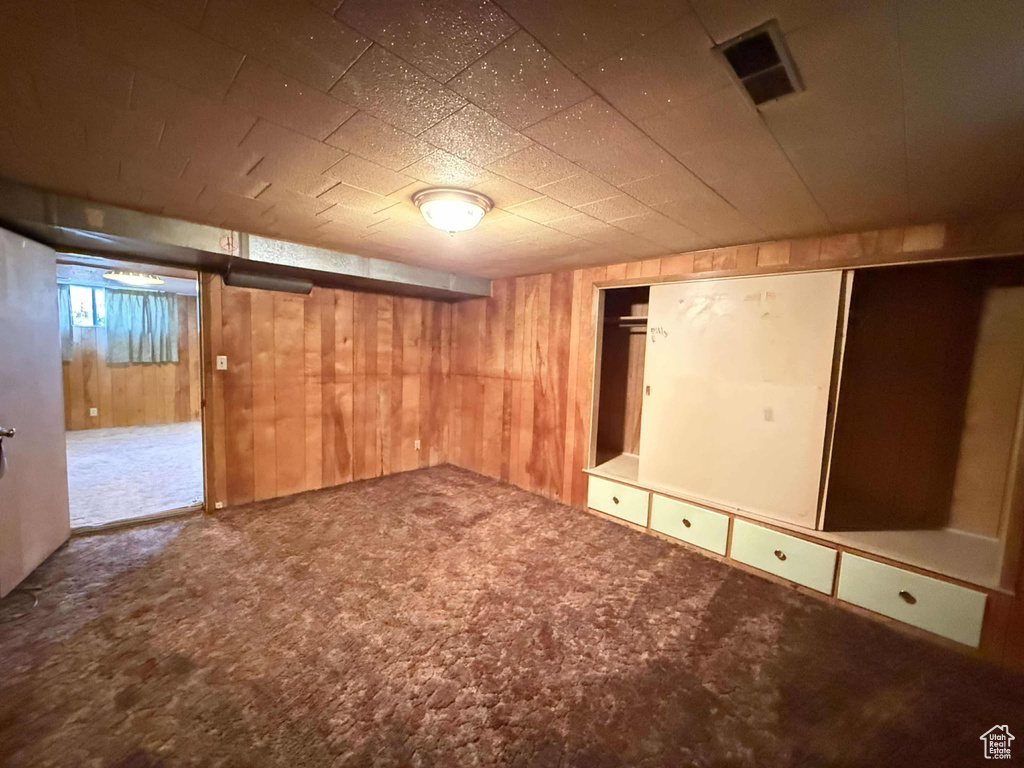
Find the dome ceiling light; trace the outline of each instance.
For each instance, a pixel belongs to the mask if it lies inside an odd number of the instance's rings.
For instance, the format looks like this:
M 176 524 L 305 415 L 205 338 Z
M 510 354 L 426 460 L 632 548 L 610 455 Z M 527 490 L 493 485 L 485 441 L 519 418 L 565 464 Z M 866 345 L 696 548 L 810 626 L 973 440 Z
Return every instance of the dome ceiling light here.
M 413 202 L 420 210 L 426 222 L 435 228 L 452 234 L 468 230 L 478 225 L 482 218 L 493 206 L 492 201 L 482 194 L 468 190 L 453 188 L 429 188 L 416 193 L 412 198 Z
M 156 275 L 116 270 L 104 273 L 103 278 L 133 286 L 150 286 L 163 284 L 164 280 Z

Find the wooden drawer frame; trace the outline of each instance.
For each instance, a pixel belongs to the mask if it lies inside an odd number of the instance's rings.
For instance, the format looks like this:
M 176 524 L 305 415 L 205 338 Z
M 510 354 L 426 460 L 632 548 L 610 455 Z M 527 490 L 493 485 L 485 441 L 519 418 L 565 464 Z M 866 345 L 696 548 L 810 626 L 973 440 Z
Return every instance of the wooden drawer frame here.
M 668 494 L 643 487 L 625 478 L 612 480 L 585 470 L 589 483 L 596 481 L 647 495 L 649 500 L 647 520 L 642 523 L 628 522 L 650 534 L 674 543 L 691 548 L 705 556 L 780 583 L 788 584 L 806 594 L 884 622 L 903 631 L 924 637 L 959 650 L 978 648 L 984 637 L 983 628 L 993 601 L 987 599 L 994 593 L 1004 596 L 1000 591 L 969 584 L 913 566 L 866 553 L 832 541 L 815 537 L 812 532 L 798 532 L 758 520 L 747 518 L 731 511 L 706 508 Z M 930 622 L 910 621 L 856 603 L 839 595 L 839 585 L 842 575 L 843 561 L 851 562 L 850 557 L 904 574 L 915 584 L 932 583 L 950 588 L 952 594 L 958 594 L 957 590 L 976 595 L 972 621 L 978 616 L 977 600 L 983 600 L 981 622 L 975 632 L 973 623 L 970 633 L 947 632 L 941 626 Z M 766 539 L 777 536 L 791 548 L 815 547 L 832 552 L 835 559 L 830 582 L 827 586 L 822 581 L 809 585 L 793 578 L 782 569 L 768 569 L 746 562 L 741 552 L 734 551 L 736 529 L 760 529 Z M 659 498 L 696 510 L 728 519 L 728 535 L 725 553 L 707 548 L 654 526 L 654 503 Z M 610 513 L 591 507 L 603 516 Z
M 825 594 L 832 595 L 838 558 L 838 550 L 743 520 L 736 520 L 733 525 L 729 557 L 737 561 Z
M 633 486 L 616 482 L 602 478 L 591 477 L 588 486 L 588 507 L 645 528 L 648 524 L 650 501 L 650 492 Z M 613 499 L 613 503 L 608 503 L 608 499 Z
M 650 524 L 652 530 L 715 553 L 724 557 L 728 551 L 729 539 L 730 519 L 727 515 L 657 493 L 652 494 Z
M 847 552 L 842 555 L 836 595 L 839 600 L 920 628 L 974 648 L 979 646 L 987 599 L 986 593 L 906 570 Z

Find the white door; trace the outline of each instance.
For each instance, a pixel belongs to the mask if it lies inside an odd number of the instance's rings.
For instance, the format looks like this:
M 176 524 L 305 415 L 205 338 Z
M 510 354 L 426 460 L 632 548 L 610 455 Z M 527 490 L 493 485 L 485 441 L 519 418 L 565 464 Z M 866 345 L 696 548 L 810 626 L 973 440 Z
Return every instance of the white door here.
M 651 290 L 645 365 L 639 472 L 639 482 L 718 505 L 810 527 L 816 522 L 842 280 L 841 272 L 700 281 L 654 286 Z
M 68 538 L 70 532 L 60 343 L 58 323 L 55 251 L 46 247 L 0 228 L 0 428 L 17 430 L 14 436 L 1 439 L 5 467 L 0 482 L 0 597 L 6 594 Z

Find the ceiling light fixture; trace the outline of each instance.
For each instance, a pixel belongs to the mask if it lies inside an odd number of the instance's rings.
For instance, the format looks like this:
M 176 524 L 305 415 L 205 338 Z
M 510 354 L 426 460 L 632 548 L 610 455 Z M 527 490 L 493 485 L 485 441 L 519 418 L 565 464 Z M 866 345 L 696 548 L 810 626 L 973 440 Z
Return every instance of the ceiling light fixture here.
M 484 195 L 468 190 L 453 188 L 430 188 L 416 193 L 412 199 L 429 225 L 440 230 L 453 234 L 471 229 L 479 224 L 484 215 L 493 207 L 492 201 Z
M 154 275 L 135 272 L 117 271 L 108 271 L 102 276 L 106 279 L 134 286 L 146 286 L 159 285 L 164 283 L 163 279 Z

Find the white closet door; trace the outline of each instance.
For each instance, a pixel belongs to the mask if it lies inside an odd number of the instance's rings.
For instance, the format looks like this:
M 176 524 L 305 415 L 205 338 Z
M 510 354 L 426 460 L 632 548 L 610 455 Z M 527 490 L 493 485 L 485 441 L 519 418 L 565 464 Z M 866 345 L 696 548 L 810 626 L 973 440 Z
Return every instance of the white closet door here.
M 651 287 L 640 450 L 639 481 L 696 499 L 810 527 L 815 527 L 828 411 L 828 402 L 842 287 L 841 271 L 691 282 Z

